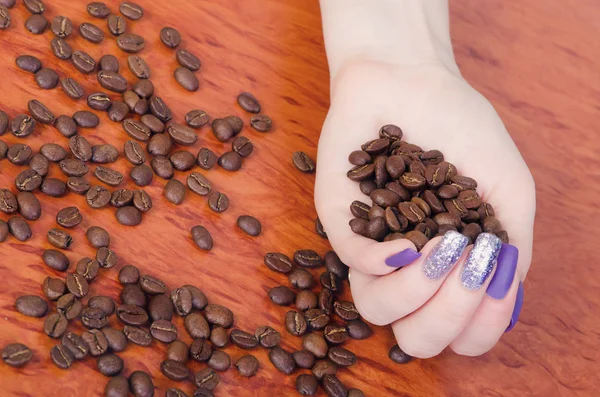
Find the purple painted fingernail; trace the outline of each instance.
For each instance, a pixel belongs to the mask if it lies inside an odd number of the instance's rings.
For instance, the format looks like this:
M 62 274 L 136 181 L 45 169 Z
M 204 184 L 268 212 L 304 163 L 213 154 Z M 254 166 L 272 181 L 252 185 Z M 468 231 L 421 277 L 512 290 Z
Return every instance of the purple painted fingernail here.
M 513 281 L 517 266 L 518 258 L 518 250 L 515 246 L 508 244 L 503 244 L 497 260 L 497 266 L 496 271 L 487 289 L 487 294 L 494 299 L 503 299 L 509 291 Z
M 412 249 L 408 248 L 400 252 L 389 257 L 385 261 L 386 265 L 392 267 L 398 268 L 403 267 L 410 264 L 416 260 L 421 257 L 421 254 L 417 252 Z
M 518 320 L 522 307 L 524 299 L 524 291 L 523 284 L 521 281 L 519 284 L 516 300 L 514 309 L 511 318 L 510 323 L 505 332 L 508 332 L 514 328 Z

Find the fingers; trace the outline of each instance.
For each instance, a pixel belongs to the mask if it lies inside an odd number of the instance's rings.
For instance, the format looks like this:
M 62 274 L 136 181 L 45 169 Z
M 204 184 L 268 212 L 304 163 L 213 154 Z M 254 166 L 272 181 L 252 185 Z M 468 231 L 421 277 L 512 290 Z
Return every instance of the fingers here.
M 494 272 L 500 250 L 502 246 L 500 240 L 494 235 L 483 233 L 478 238 L 471 251 L 466 255 L 466 259 L 459 261 L 460 265 L 455 267 L 435 296 L 424 306 L 409 316 L 392 324 L 392 328 L 401 349 L 412 356 L 423 358 L 433 357 L 445 349 L 466 327 L 475 313 L 486 293 L 486 289 Z
M 421 252 L 422 256 L 411 264 L 389 275 L 377 277 L 360 272 L 352 272 L 351 286 L 355 303 L 362 316 L 368 321 L 377 325 L 386 325 L 406 316 L 423 306 L 438 290 L 448 274 L 460 259 L 467 246 L 467 238 L 456 232 L 450 231 L 442 238 L 435 238 L 426 245 Z M 388 263 L 395 259 L 390 257 Z

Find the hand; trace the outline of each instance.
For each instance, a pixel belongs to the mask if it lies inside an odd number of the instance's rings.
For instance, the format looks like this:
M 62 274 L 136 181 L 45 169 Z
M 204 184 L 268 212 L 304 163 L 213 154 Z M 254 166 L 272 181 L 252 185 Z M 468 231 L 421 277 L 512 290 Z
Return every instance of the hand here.
M 448 346 L 457 353 L 467 355 L 480 355 L 492 348 L 508 327 L 514 325 L 513 311 L 519 290 L 518 310 L 522 301 L 522 287 L 520 283 L 525 277 L 531 263 L 533 226 L 535 211 L 535 188 L 531 174 L 493 107 L 460 76 L 457 69 L 433 62 L 409 65 L 389 64 L 373 61 L 360 61 L 340 68 L 333 79 L 331 106 L 320 137 L 315 198 L 317 210 L 334 250 L 351 269 L 351 287 L 356 306 L 365 319 L 377 325 L 391 324 L 400 348 L 410 355 L 425 358 L 437 355 Z M 348 224 L 353 217 L 349 210 L 350 203 L 356 199 L 370 203 L 370 199 L 360 192 L 359 185 L 345 177 L 351 166 L 347 155 L 366 141 L 377 138 L 378 129 L 384 124 L 394 124 L 403 128 L 405 141 L 421 146 L 424 150 L 439 149 L 444 153 L 445 159 L 456 166 L 460 175 L 470 176 L 478 181 L 478 191 L 483 200 L 493 205 L 496 215 L 509 235 L 511 246 L 503 247 L 500 262 L 503 269 L 490 293 L 486 295 L 493 273 L 476 289 L 467 289 L 461 282 L 461 274 L 472 246 L 457 251 L 458 260 L 448 272 L 435 279 L 426 276 L 427 259 L 442 238 L 433 238 L 420 252 L 421 256 L 400 270 L 398 261 L 406 262 L 407 249 L 415 249 L 413 243 L 405 239 L 388 242 L 377 242 L 353 233 Z M 513 281 L 511 270 L 515 263 L 518 248 L 518 264 Z M 400 258 L 388 260 L 397 267 L 386 265 L 386 260 L 401 252 Z M 482 267 L 486 263 L 470 263 Z

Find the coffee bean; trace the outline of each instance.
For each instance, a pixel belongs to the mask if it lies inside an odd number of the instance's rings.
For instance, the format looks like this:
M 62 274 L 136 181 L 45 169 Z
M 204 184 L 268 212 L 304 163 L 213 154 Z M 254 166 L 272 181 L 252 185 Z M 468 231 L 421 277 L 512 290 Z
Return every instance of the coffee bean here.
M 225 142 L 232 138 L 235 134 L 232 125 L 224 119 L 219 118 L 213 120 L 211 126 L 213 133 L 218 140 L 222 142 Z
M 161 363 L 160 368 L 162 373 L 168 378 L 172 380 L 181 381 L 186 379 L 189 377 L 190 373 L 186 366 L 179 362 L 171 360 L 166 360 Z
M 110 108 L 112 101 L 109 96 L 105 93 L 101 92 L 91 93 L 87 98 L 87 103 L 89 107 L 95 110 L 102 111 L 106 111 Z M 106 72 L 99 72 L 102 73 L 108 73 Z
M 83 51 L 79 50 L 74 51 L 71 57 L 71 62 L 76 69 L 81 72 L 85 74 L 89 74 L 93 72 L 96 68 L 96 62 L 90 55 Z
M 286 330 L 291 334 L 296 336 L 300 336 L 304 334 L 307 330 L 308 325 L 306 318 L 303 313 L 295 310 L 291 310 L 286 313 L 285 322 Z
M 314 292 L 306 290 L 300 290 L 296 296 L 295 304 L 297 309 L 304 311 L 316 308 L 318 304 L 318 297 Z
M 68 325 L 68 321 L 64 315 L 59 313 L 51 313 L 46 319 L 44 323 L 44 332 L 52 338 L 60 338 L 66 330 Z
M 68 249 L 73 242 L 72 238 L 68 233 L 64 231 L 59 229 L 53 228 L 48 231 L 47 236 L 48 242 L 54 246 L 61 249 Z
M 203 337 L 199 339 L 195 339 L 190 348 L 189 352 L 191 357 L 195 360 L 199 362 L 205 362 L 209 360 L 213 350 L 211 346 Z
M 242 136 L 237 136 L 232 143 L 232 150 L 238 154 L 243 157 L 248 157 L 252 153 L 253 149 L 253 145 L 251 141 L 247 138 Z
M 268 294 L 272 302 L 278 305 L 284 306 L 288 306 L 292 304 L 295 299 L 295 295 L 293 291 L 287 287 L 283 286 L 279 286 L 271 289 Z
M 41 205 L 38 199 L 32 193 L 28 192 L 19 192 L 16 196 L 19 208 L 19 212 L 25 219 L 30 220 L 36 220 L 40 218 L 42 210 Z
M 70 263 L 69 259 L 62 252 L 52 249 L 48 249 L 43 252 L 42 257 L 45 264 L 51 268 L 60 271 L 65 271 L 69 268 Z
M 95 356 L 99 356 L 103 354 L 107 351 L 108 347 L 108 342 L 104 334 L 100 330 L 96 329 L 91 329 L 82 333 L 81 337 L 86 343 L 89 348 L 90 355 Z
M 123 289 L 120 296 L 123 303 L 129 305 L 133 305 L 137 306 L 142 307 L 146 306 L 146 297 L 144 293 L 140 287 L 136 284 L 127 284 Z
M 106 376 L 112 377 L 120 374 L 124 367 L 123 360 L 115 354 L 109 354 L 98 357 L 97 362 L 97 368 L 100 373 Z
M 118 279 L 120 283 L 124 285 L 129 284 L 135 284 L 138 282 L 140 274 L 139 270 L 135 266 L 131 265 L 124 265 L 119 272 Z
M 203 148 L 199 150 L 197 162 L 200 167 L 206 170 L 212 169 L 217 162 L 217 156 L 211 150 L 206 148 Z M 241 158 L 240 163 L 241 165 Z
M 357 166 L 362 166 L 367 164 L 371 162 L 372 161 L 371 156 L 367 153 L 361 150 L 358 150 L 351 152 L 348 159 L 351 164 Z
M 346 341 L 348 337 L 347 331 L 345 327 L 335 324 L 330 324 L 325 327 L 324 332 L 324 336 L 328 343 L 333 344 L 340 344 Z
M 87 280 L 81 275 L 76 273 L 74 274 L 69 274 L 66 276 L 65 283 L 69 292 L 73 293 L 77 298 L 81 298 L 87 295 L 89 288 Z
M 168 294 L 160 294 L 151 298 L 148 307 L 148 312 L 152 320 L 164 320 L 171 321 L 173 316 L 174 310 L 172 302 Z
M 93 280 L 98 274 L 100 266 L 98 261 L 90 258 L 83 258 L 78 261 L 76 268 L 76 273 L 82 276 L 89 282 Z
M 171 293 L 171 300 L 174 308 L 177 314 L 181 316 L 186 316 L 191 312 L 192 308 L 192 295 L 189 289 L 183 287 L 175 289 Z
M 325 357 L 328 352 L 328 347 L 327 343 L 321 334 L 315 333 L 306 334 L 303 338 L 302 343 L 303 348 L 312 353 L 316 357 L 320 359 Z
M 125 304 L 118 307 L 116 311 L 117 318 L 122 322 L 127 325 L 140 326 L 146 323 L 149 318 L 147 313 L 144 309 L 133 304 Z
M 62 172 L 66 175 L 72 177 L 80 177 L 86 175 L 88 171 L 87 165 L 81 160 L 70 158 L 60 161 L 59 165 Z
M 96 258 L 102 268 L 111 268 L 115 266 L 118 260 L 117 255 L 112 251 L 106 247 L 100 247 L 97 252 Z
M 347 176 L 350 179 L 354 181 L 363 181 L 369 178 L 371 178 L 375 171 L 375 166 L 372 164 L 366 164 L 361 166 L 357 166 L 348 171 Z
M 12 145 L 7 151 L 6 158 L 12 163 L 16 165 L 23 165 L 27 164 L 30 160 L 32 153 L 32 149 L 27 145 L 18 143 Z
M 71 78 L 65 78 L 60 81 L 61 87 L 67 96 L 73 99 L 80 99 L 85 94 L 80 84 L 75 80 Z
M 264 262 L 267 267 L 272 270 L 280 273 L 287 274 L 291 272 L 294 268 L 293 264 L 288 256 L 281 253 L 271 252 L 264 255 Z
M 95 307 L 87 307 L 81 314 L 81 321 L 84 326 L 91 329 L 100 329 L 104 327 L 108 324 L 108 320 L 107 316 L 102 309 Z
M 144 152 L 140 145 L 136 142 L 132 140 L 127 140 L 124 146 L 124 154 L 126 159 L 131 163 L 135 165 L 139 165 L 142 164 L 146 161 L 146 157 Z
M 71 332 L 67 332 L 62 336 L 61 342 L 66 349 L 70 351 L 70 352 L 76 360 L 82 360 L 87 356 L 89 352 L 89 348 L 87 344 L 84 339 L 80 336 Z
M 137 78 L 142 79 L 149 79 L 151 76 L 151 70 L 149 66 L 146 61 L 142 58 L 136 55 L 130 55 L 128 58 L 128 65 L 130 70 Z
M 49 167 L 50 165 L 48 159 L 42 155 L 38 153 L 38 154 L 34 155 L 29 162 L 29 167 L 39 175 L 43 177 L 47 175 L 49 171 Z
M 269 352 L 269 358 L 272 363 L 277 370 L 289 376 L 295 369 L 296 365 L 293 357 L 290 353 L 283 349 L 279 347 L 273 347 Z
M 167 122 L 172 119 L 172 113 L 170 109 L 160 97 L 152 96 L 150 100 L 149 104 L 152 114 L 164 122 Z
M 142 7 L 132 2 L 125 2 L 120 5 L 119 9 L 122 14 L 126 17 L 132 20 L 138 20 L 143 16 L 144 12 Z
M 234 316 L 231 310 L 223 306 L 215 304 L 208 304 L 205 308 L 205 316 L 208 322 L 213 325 L 217 325 L 226 328 L 230 328 L 233 324 Z
M 425 177 L 419 174 L 409 172 L 405 172 L 399 179 L 399 182 L 402 186 L 410 191 L 414 191 L 422 189 L 426 185 L 426 181 Z
M 125 33 L 118 36 L 117 41 L 117 46 L 123 51 L 127 53 L 136 53 L 142 50 L 145 46 L 145 42 L 144 38 L 138 35 L 130 33 Z
M 96 209 L 101 208 L 105 206 L 110 202 L 111 198 L 111 194 L 106 188 L 98 186 L 92 186 L 87 192 L 86 197 L 86 201 L 90 207 Z
M 480 217 L 480 221 L 483 222 L 487 216 L 495 216 L 495 212 L 493 208 L 490 204 L 486 203 L 483 203 L 477 210 L 478 213 Z
M 301 350 L 295 352 L 292 354 L 296 364 L 300 368 L 310 369 L 314 366 L 316 358 L 312 353 L 306 350 Z
M 205 307 L 208 303 L 207 299 L 205 295 L 201 290 L 194 286 L 190 285 L 184 285 L 183 288 L 185 288 L 189 290 L 192 295 L 192 305 L 194 309 L 201 310 L 205 308 Z
M 136 120 L 132 119 L 125 119 L 122 124 L 125 131 L 128 135 L 134 139 L 144 142 L 150 140 L 151 133 L 150 129 L 140 122 Z
M 209 180 L 205 176 L 200 173 L 196 172 L 192 172 L 187 179 L 187 184 L 190 190 L 195 193 L 199 195 L 204 196 L 208 195 L 212 190 L 212 186 Z
M 34 99 L 27 102 L 28 109 L 34 119 L 39 122 L 45 124 L 53 124 L 55 120 L 55 117 L 51 111 L 42 103 L 38 100 Z M 27 122 L 27 119 L 24 119 L 23 121 Z
M 0 242 L 5 242 L 8 237 L 9 233 L 9 229 L 7 223 L 2 220 L 0 220 Z
M 150 295 L 154 295 L 163 294 L 167 291 L 167 287 L 164 282 L 152 276 L 146 274 L 141 276 L 140 281 L 140 286 L 145 293 Z
M 134 111 L 136 105 L 140 100 L 140 98 L 135 92 L 128 90 L 124 92 L 122 96 L 123 100 L 131 111 Z
M 21 55 L 16 58 L 16 65 L 21 69 L 28 72 L 35 74 L 42 66 L 41 61 L 37 57 L 30 55 Z
M 58 368 L 63 369 L 68 369 L 72 364 L 74 360 L 74 356 L 72 354 L 67 348 L 61 344 L 55 346 L 51 348 L 50 352 L 50 356 L 53 362 Z
M 4 111 L 0 110 L 0 135 L 4 134 L 8 128 L 9 122 L 9 116 Z M 3 159 L 6 155 L 7 149 L 8 151 L 8 145 L 7 147 L 6 143 L 2 142 L 2 148 L 0 154 L 0 159 Z
M 42 177 L 33 170 L 31 169 L 20 172 L 15 179 L 15 183 L 16 187 L 19 191 L 25 191 L 30 192 L 40 187 L 42 181 Z
M 327 374 L 328 375 L 324 375 L 322 382 L 323 382 L 323 387 L 328 396 L 335 397 L 347 397 L 348 393 L 346 387 L 342 383 L 335 375 L 331 375 Z
M 142 190 L 136 190 L 134 193 L 133 203 L 135 208 L 144 213 L 148 211 L 152 208 L 152 201 L 150 195 L 146 191 Z
M 193 128 L 199 128 L 205 125 L 209 122 L 209 115 L 203 110 L 190 110 L 185 116 L 185 121 L 187 125 Z
M 108 16 L 107 25 L 110 33 L 115 36 L 119 36 L 126 32 L 127 27 L 127 23 L 125 19 L 119 15 L 112 14 Z
M 8 28 L 11 24 L 11 18 L 9 13 L 7 7 L 2 4 L 0 4 L 0 29 L 4 29 Z
M 246 111 L 252 113 L 260 113 L 261 107 L 259 102 L 252 94 L 247 92 L 244 92 L 237 96 L 237 101 L 240 106 Z
M 281 334 L 270 326 L 260 326 L 256 331 L 254 336 L 258 342 L 262 347 L 268 348 L 272 348 L 278 345 L 281 339 Z
M 36 123 L 34 119 L 28 115 L 22 114 L 18 114 L 13 120 L 11 124 L 11 133 L 15 136 L 21 138 L 27 137 L 33 133 L 35 129 Z M 10 153 L 10 148 L 8 152 Z M 10 154 L 9 158 L 10 160 Z
M 164 343 L 168 343 L 172 342 L 177 339 L 177 329 L 174 324 L 169 321 L 165 320 L 155 320 L 150 327 L 150 332 L 153 337 L 158 340 Z
M 195 55 L 188 51 L 183 49 L 178 49 L 176 52 L 176 58 L 180 65 L 190 70 L 195 71 L 199 70 L 201 66 L 201 62 Z
M 66 288 L 64 281 L 58 278 L 46 277 L 42 284 L 42 290 L 44 294 L 49 300 L 54 301 L 58 300 L 60 298 L 65 294 Z
M 404 202 L 397 205 L 400 213 L 410 222 L 408 223 L 414 224 L 422 222 L 425 218 L 425 214 L 423 212 L 415 203 L 411 202 Z
M 305 173 L 313 173 L 316 168 L 314 161 L 307 154 L 303 152 L 295 152 L 292 157 L 293 163 L 298 170 Z
M 104 164 L 111 163 L 115 162 L 118 158 L 119 154 L 117 148 L 110 144 L 104 144 L 100 145 L 92 146 L 92 156 L 91 161 L 95 163 L 99 163 Z
M 102 296 L 98 295 L 100 296 L 95 296 L 91 298 L 88 302 L 89 308 L 96 308 L 101 310 L 104 314 L 104 315 L 108 316 L 112 315 L 115 311 L 115 305 L 114 301 L 110 298 L 106 296 Z
M 259 366 L 259 361 L 254 356 L 250 355 L 244 355 L 237 360 L 235 364 L 239 374 L 244 377 L 250 377 L 254 376 L 258 372 Z
M 147 150 L 151 155 L 156 156 L 164 156 L 164 157 L 168 156 L 171 151 L 172 147 L 172 142 L 170 136 L 167 134 L 154 134 L 150 139 L 147 146 Z
M 9 231 L 17 240 L 22 241 L 26 241 L 31 238 L 32 234 L 29 224 L 22 218 L 18 216 L 10 217 L 7 222 Z
M 189 349 L 187 345 L 183 341 L 179 340 L 175 340 L 168 346 L 166 354 L 167 360 L 178 362 L 184 364 L 188 361 L 189 353 Z
M 104 33 L 100 28 L 95 25 L 91 23 L 86 22 L 79 25 L 79 31 L 82 37 L 87 40 L 93 43 L 97 44 L 103 41 L 104 37 Z
M 172 179 L 166 184 L 164 189 L 163 194 L 166 199 L 174 204 L 179 205 L 184 201 L 186 189 L 184 184 L 179 181 L 175 179 Z
M 72 228 L 80 224 L 82 220 L 82 216 L 77 207 L 67 207 L 60 210 L 56 216 L 56 220 L 59 225 L 68 228 Z
M 404 364 L 407 363 L 412 360 L 412 357 L 400 349 L 398 345 L 395 345 L 390 349 L 389 354 L 389 358 L 396 363 L 400 364 Z
M 174 75 L 176 81 L 185 89 L 192 92 L 197 91 L 199 87 L 199 83 L 198 79 L 195 75 L 190 69 L 184 67 L 180 67 L 175 70 Z
M 165 130 L 165 126 L 163 122 L 155 116 L 151 114 L 146 114 L 141 117 L 141 122 L 149 128 L 152 133 L 156 134 L 161 133 Z
M 500 222 L 496 217 L 492 216 L 487 216 L 482 222 L 482 228 L 484 232 L 489 233 L 494 233 L 498 232 L 502 230 L 502 226 Z
M 262 226 L 259 220 L 254 217 L 247 215 L 243 215 L 237 218 L 237 223 L 238 227 L 247 234 L 254 237 L 259 236 L 262 230 Z
M 379 134 L 380 138 L 389 139 L 387 140 L 394 141 L 398 141 L 402 139 L 403 133 L 400 127 L 397 126 L 392 124 L 387 124 L 389 125 L 385 125 L 379 130 Z
M 462 218 L 466 217 L 468 213 L 467 209 L 462 202 L 462 201 L 457 198 L 458 199 L 444 200 L 443 204 L 449 212 L 458 216 Z
M 130 388 L 131 393 L 136 397 L 152 397 L 154 394 L 154 385 L 151 376 L 145 372 L 141 371 L 136 371 L 131 374 L 129 378 Z M 132 3 L 123 3 L 121 6 L 122 11 L 124 4 L 134 4 Z
M 230 334 L 230 339 L 233 344 L 243 349 L 249 350 L 254 348 L 258 346 L 258 339 L 253 335 L 244 331 L 237 329 L 233 329 Z
M 357 359 L 355 354 L 348 350 L 341 347 L 333 347 L 329 350 L 327 355 L 330 360 L 339 366 L 347 367 L 355 364 Z
M 250 125 L 256 130 L 260 132 L 269 132 L 272 128 L 272 121 L 270 117 L 265 115 L 256 115 L 252 117 L 250 121 Z
M 86 162 L 91 160 L 93 154 L 91 145 L 87 139 L 79 135 L 73 135 L 69 140 L 69 146 L 72 153 L 77 159 L 81 160 Z
M 24 295 L 16 299 L 15 303 L 15 307 L 17 311 L 24 315 L 32 317 L 44 317 L 48 310 L 48 306 L 46 301 L 39 296 L 31 295 Z
M 6 189 L 0 189 L 0 211 L 1 211 L 7 214 L 11 214 L 17 212 L 18 208 L 18 203 L 16 197 L 10 190 Z
M 405 234 L 405 238 L 409 240 L 414 243 L 418 251 L 419 251 L 426 245 L 429 240 L 425 234 L 421 232 L 416 230 L 411 230 L 413 231 L 410 231 Z
M 327 309 L 328 311 L 323 310 L 319 308 L 320 309 L 309 309 L 304 313 L 308 326 L 313 330 L 319 330 L 324 328 L 328 324 L 330 320 L 330 316 L 328 314 L 333 309 L 329 308 Z M 322 292 L 327 291 L 330 295 L 332 291 L 324 289 L 319 295 L 318 303 L 321 308 L 321 296 Z
M 25 22 L 25 28 L 33 34 L 38 35 L 44 33 L 48 26 L 48 20 L 42 15 L 34 14 L 29 17 Z
M 170 48 L 174 48 L 178 47 L 181 43 L 181 36 L 179 32 L 175 28 L 169 27 L 163 27 L 160 32 L 160 39 L 166 46 Z
M 294 253 L 293 259 L 295 263 L 301 267 L 310 268 L 314 268 L 322 266 L 324 264 L 323 260 L 319 254 L 312 250 L 299 250 Z
M 288 278 L 290 282 L 293 286 L 302 290 L 310 289 L 314 287 L 316 283 L 311 273 L 304 269 L 300 268 L 296 268 L 288 274 Z
M 127 397 L 129 394 L 129 383 L 127 378 L 123 376 L 119 375 L 111 378 L 107 384 L 104 391 L 104 395 L 107 397 Z
M 197 140 L 197 136 L 195 132 L 191 128 L 181 124 L 176 123 L 172 123 L 168 126 L 167 131 L 169 135 L 175 143 L 184 146 L 189 146 L 194 144 Z
M 118 60 L 115 56 L 110 54 L 106 54 L 101 57 L 98 63 L 99 70 L 107 72 L 118 73 L 120 69 L 119 61 Z
M 304 374 L 300 374 L 296 379 L 296 389 L 300 395 L 305 396 L 313 396 L 317 393 L 318 387 L 318 379 L 314 375 Z
M 317 234 L 323 238 L 328 239 L 327 234 L 321 222 L 319 217 L 318 216 L 315 220 L 315 230 Z
M 338 367 L 331 361 L 326 359 L 324 360 L 320 360 L 316 362 L 312 369 L 313 374 L 317 377 L 317 379 L 321 380 L 327 375 L 336 375 Z
M 152 182 L 153 176 L 153 172 L 151 168 L 145 164 L 141 164 L 136 166 L 131 170 L 129 175 L 134 182 L 137 186 L 148 186 Z
M 197 373 L 194 378 L 194 384 L 199 388 L 203 388 L 208 390 L 212 390 L 219 384 L 220 378 L 218 374 L 213 369 L 209 368 L 205 368 Z
M 71 293 L 68 293 L 61 296 L 57 301 L 57 311 L 65 316 L 69 320 L 75 319 L 82 312 L 83 306 L 80 300 Z M 63 344 L 65 344 L 64 337 L 63 339 Z
M 360 316 L 357 309 L 352 302 L 348 301 L 336 301 L 333 305 L 334 311 L 340 318 L 346 321 L 350 321 L 358 319 Z
M 94 172 L 95 177 L 102 182 L 110 186 L 117 186 L 122 183 L 123 179 L 123 175 L 117 171 L 104 166 L 97 166 Z
M 349 272 L 348 266 L 343 263 L 338 256 L 334 251 L 330 251 L 325 254 L 324 258 L 326 269 L 330 272 L 336 275 L 340 279 L 345 281 L 348 277 L 348 270 Z
M 110 91 L 122 93 L 127 89 L 127 80 L 121 75 L 116 72 L 101 70 L 97 75 L 97 79 L 101 86 Z M 89 103 L 89 96 L 88 101 Z
M 166 180 L 171 179 L 174 175 L 174 170 L 173 166 L 167 157 L 161 156 L 154 156 L 151 161 L 151 165 L 152 169 L 157 176 Z

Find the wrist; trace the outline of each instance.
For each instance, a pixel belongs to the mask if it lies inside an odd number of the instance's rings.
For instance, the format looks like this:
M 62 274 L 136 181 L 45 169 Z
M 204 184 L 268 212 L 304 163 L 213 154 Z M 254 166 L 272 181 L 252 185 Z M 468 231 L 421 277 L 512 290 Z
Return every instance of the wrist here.
M 458 69 L 455 62 L 449 32 L 449 17 L 447 0 L 321 0 L 321 4 L 325 42 L 332 80 L 339 71 L 347 65 L 362 62 L 381 62 L 390 64 L 407 65 L 430 63 L 440 64 L 458 73 Z

